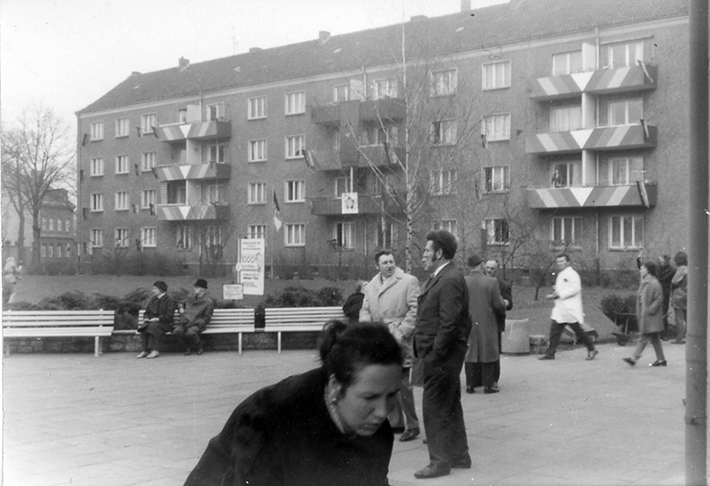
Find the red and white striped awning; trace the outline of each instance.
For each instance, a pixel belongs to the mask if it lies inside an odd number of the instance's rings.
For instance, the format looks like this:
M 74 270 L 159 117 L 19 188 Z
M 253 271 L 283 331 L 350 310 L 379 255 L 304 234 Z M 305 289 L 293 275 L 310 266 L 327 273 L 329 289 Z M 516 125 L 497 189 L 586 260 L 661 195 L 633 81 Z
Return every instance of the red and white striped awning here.
M 169 221 L 209 220 L 225 219 L 228 215 L 229 207 L 222 205 L 219 206 L 211 204 L 191 205 L 158 205 L 157 210 L 158 220 Z
M 216 120 L 211 121 L 190 123 L 175 125 L 166 125 L 158 127 L 154 129 L 156 134 L 160 140 L 168 142 L 180 141 L 188 139 L 223 138 L 231 137 L 231 122 Z
M 640 183 L 635 185 L 562 188 L 531 189 L 527 191 L 528 204 L 530 208 L 539 209 L 574 208 L 593 207 L 651 207 L 656 205 L 657 186 L 648 184 Z
M 194 179 L 229 179 L 231 172 L 231 165 L 220 163 L 209 163 L 205 164 L 192 164 L 154 167 L 153 171 L 157 179 L 161 181 L 187 180 Z
M 537 134 L 526 137 L 526 153 L 530 154 L 543 153 L 573 152 L 584 150 L 599 150 L 625 148 L 651 148 L 656 146 L 657 130 L 655 126 L 638 124 L 640 125 L 627 125 L 578 130 L 565 132 L 554 132 Z

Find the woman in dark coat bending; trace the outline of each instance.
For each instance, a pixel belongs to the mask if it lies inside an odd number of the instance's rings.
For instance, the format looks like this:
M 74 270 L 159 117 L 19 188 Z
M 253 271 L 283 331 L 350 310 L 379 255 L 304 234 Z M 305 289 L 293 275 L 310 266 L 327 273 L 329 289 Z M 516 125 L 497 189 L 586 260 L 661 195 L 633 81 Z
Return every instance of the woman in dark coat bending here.
M 257 391 L 235 409 L 221 433 L 212 439 L 202 457 L 187 479 L 185 486 L 225 486 L 244 485 L 257 486 L 302 485 L 314 486 L 321 485 L 386 486 L 389 463 L 393 444 L 393 433 L 386 419 L 395 403 L 401 380 L 402 362 L 400 346 L 382 323 L 360 323 L 349 325 L 339 321 L 329 321 L 324 328 L 320 353 L 322 367 L 292 377 Z

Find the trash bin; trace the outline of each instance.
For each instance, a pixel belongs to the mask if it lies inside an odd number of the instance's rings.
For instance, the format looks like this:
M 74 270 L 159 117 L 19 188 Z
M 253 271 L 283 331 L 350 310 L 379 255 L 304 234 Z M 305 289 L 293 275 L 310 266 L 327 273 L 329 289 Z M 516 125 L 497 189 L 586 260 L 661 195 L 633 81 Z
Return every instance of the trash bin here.
M 502 353 L 507 354 L 530 354 L 530 348 L 529 331 L 528 327 L 529 319 L 506 319 L 506 324 L 505 331 L 502 335 Z

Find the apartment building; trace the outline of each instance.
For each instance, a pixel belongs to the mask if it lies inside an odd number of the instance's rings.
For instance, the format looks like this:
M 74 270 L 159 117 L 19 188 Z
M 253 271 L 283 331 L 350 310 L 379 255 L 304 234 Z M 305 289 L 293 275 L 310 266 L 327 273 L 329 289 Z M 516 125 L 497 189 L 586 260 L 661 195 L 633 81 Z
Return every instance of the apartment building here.
M 324 275 L 370 273 L 375 250 L 392 247 L 402 263 L 408 247 L 417 263 L 426 230 L 445 227 L 458 235 L 463 255 L 474 250 L 501 257 L 514 266 L 535 265 L 535 258 L 565 250 L 586 268 L 616 269 L 632 265 L 637 252 L 671 253 L 687 245 L 688 117 L 687 85 L 688 11 L 684 0 L 513 0 L 509 3 L 473 10 L 465 0 L 459 13 L 435 18 L 416 17 L 403 24 L 336 36 L 323 31 L 312 41 L 269 49 L 254 48 L 244 54 L 193 64 L 182 58 L 176 68 L 145 74 L 135 73 L 78 114 L 79 152 L 79 246 L 83 255 L 123 248 L 171 255 L 189 265 L 212 263 L 226 267 L 235 265 L 239 238 L 266 238 L 268 265 L 287 276 L 294 271 Z

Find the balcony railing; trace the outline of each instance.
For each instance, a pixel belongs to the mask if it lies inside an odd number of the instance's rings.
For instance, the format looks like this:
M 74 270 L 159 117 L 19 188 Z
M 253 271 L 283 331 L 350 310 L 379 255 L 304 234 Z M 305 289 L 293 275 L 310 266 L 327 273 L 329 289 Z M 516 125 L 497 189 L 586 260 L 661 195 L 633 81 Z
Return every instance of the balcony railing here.
M 358 214 L 382 214 L 383 211 L 389 214 L 398 213 L 402 212 L 399 206 L 390 199 L 386 197 L 384 199 L 384 209 L 382 204 L 383 196 L 360 194 L 358 198 Z M 333 198 L 326 197 L 322 198 L 313 198 L 309 199 L 312 214 L 320 216 L 337 216 L 342 215 L 342 202 L 340 198 Z
M 317 171 L 323 171 L 349 169 L 350 167 L 361 168 L 369 167 L 371 164 L 379 168 L 394 167 L 398 167 L 398 161 L 404 161 L 405 152 L 403 148 L 399 147 L 389 147 L 389 151 L 385 150 L 385 145 L 371 145 L 357 146 L 343 143 L 338 152 L 331 150 L 308 150 L 306 154 L 307 164 Z
M 618 207 L 627 207 L 648 208 L 656 206 L 657 194 L 657 185 L 640 182 L 636 184 L 621 186 L 603 186 L 531 189 L 527 190 L 528 207 L 535 209 L 583 208 Z
M 157 179 L 162 182 L 180 180 L 218 179 L 229 179 L 231 174 L 231 165 L 222 163 L 212 163 L 202 164 L 189 164 L 165 166 L 160 166 L 152 169 Z
M 197 221 L 220 220 L 224 220 L 228 218 L 230 209 L 228 205 L 206 204 L 199 204 L 195 205 L 159 205 L 156 207 L 158 219 L 164 221 Z
M 583 150 L 604 150 L 650 148 L 655 147 L 657 139 L 657 127 L 650 125 L 621 125 L 623 126 L 604 127 L 563 132 L 554 132 L 530 135 L 526 139 L 526 153 L 533 154 L 576 152 Z
M 231 122 L 223 120 L 210 120 L 210 121 L 187 123 L 177 125 L 173 124 L 161 125 L 155 128 L 155 134 L 161 140 L 167 142 L 180 142 L 189 139 L 199 140 L 231 137 Z
M 594 71 L 531 79 L 528 84 L 531 98 L 542 100 L 577 96 L 584 92 L 596 94 L 608 94 L 655 89 L 657 84 L 657 66 L 649 64 L 626 67 L 601 69 Z
M 349 123 L 355 126 L 364 121 L 394 121 L 403 119 L 406 115 L 406 110 L 404 100 L 397 98 L 385 98 L 380 100 L 348 101 L 333 104 L 319 105 L 312 108 L 311 116 L 314 123 L 321 124 L 330 124 L 339 125 Z

